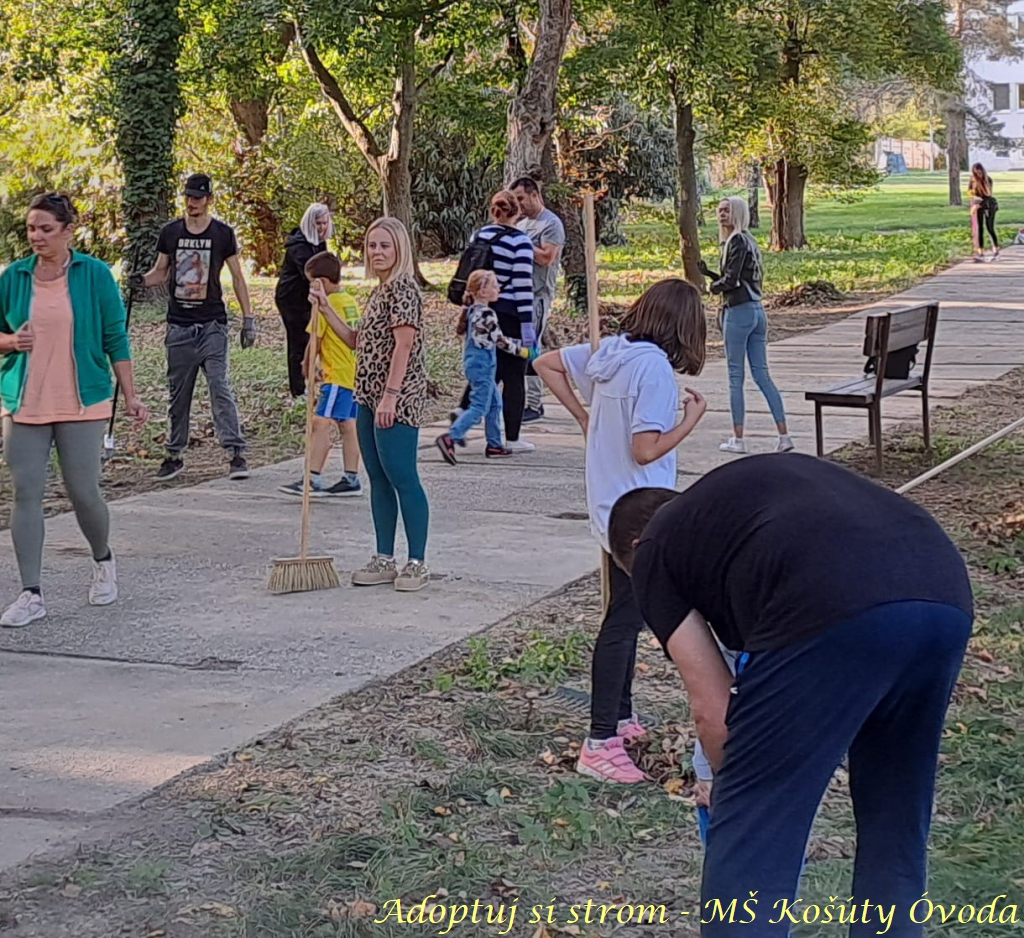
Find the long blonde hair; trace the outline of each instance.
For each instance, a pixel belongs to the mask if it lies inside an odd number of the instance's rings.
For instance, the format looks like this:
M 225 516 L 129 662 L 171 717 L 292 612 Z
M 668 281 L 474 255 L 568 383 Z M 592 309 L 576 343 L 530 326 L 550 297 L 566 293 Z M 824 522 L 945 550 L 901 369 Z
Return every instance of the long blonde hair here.
M 370 236 L 375 230 L 382 229 L 392 237 L 396 253 L 396 262 L 383 283 L 390 283 L 402 276 L 409 277 L 415 284 L 415 273 L 413 253 L 411 242 L 407 229 L 401 221 L 393 217 L 381 217 L 372 222 L 366 232 L 364 239 L 364 262 L 369 269 L 369 258 L 368 243 Z
M 719 240 L 723 251 L 728 241 L 735 235 L 741 234 L 749 229 L 750 217 L 749 205 L 742 196 L 729 196 L 722 200 L 728 203 L 730 207 L 730 214 L 731 228 L 727 237 L 725 233 L 726 229 L 719 223 Z

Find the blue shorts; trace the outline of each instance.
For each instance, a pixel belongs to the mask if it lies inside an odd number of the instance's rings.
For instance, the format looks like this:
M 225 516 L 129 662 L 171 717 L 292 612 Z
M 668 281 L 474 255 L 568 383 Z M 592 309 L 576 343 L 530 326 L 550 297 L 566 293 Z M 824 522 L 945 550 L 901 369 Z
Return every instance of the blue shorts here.
M 354 390 L 336 385 L 324 384 L 321 388 L 318 404 L 315 412 L 317 416 L 337 421 L 354 420 L 358 413 L 358 406 L 354 398 Z

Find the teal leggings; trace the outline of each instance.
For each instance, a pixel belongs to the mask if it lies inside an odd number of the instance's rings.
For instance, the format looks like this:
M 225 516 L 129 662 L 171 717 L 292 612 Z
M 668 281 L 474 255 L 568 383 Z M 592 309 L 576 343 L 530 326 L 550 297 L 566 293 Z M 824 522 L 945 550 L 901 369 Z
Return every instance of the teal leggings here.
M 376 533 L 376 549 L 378 554 L 393 556 L 400 505 L 409 551 L 409 559 L 423 561 L 425 557 L 429 520 L 429 508 L 426 495 L 419 478 L 417 461 L 419 429 L 397 421 L 390 429 L 376 428 L 373 409 L 360 406 L 357 418 L 358 439 L 370 485 L 372 515 Z

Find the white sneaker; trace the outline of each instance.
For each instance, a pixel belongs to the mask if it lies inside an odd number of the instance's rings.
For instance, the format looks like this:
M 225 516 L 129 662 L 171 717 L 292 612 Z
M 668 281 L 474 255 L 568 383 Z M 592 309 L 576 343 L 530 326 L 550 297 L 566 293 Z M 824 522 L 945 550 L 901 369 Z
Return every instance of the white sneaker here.
M 536 450 L 535 444 L 525 440 L 519 440 L 515 441 L 506 441 L 505 448 L 514 454 L 532 452 Z
M 118 590 L 116 568 L 116 562 L 112 552 L 109 560 L 99 562 L 93 561 L 93 581 L 89 591 L 89 601 L 90 605 L 103 606 L 114 603 L 118 597 Z
M 780 435 L 775 452 L 782 453 L 793 451 L 795 447 L 789 435 Z
M 745 441 L 731 436 L 727 441 L 723 442 L 719 447 L 720 451 L 737 454 L 745 454 L 747 451 Z
M 24 590 L 15 603 L 9 606 L 0 617 L 0 626 L 11 628 L 22 628 L 47 615 L 41 595 L 30 591 Z

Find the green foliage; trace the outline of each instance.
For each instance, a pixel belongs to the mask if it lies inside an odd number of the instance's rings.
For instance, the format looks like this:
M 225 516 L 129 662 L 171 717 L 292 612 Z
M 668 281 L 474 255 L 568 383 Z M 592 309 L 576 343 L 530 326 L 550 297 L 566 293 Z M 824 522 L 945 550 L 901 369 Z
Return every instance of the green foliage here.
M 537 632 L 531 632 L 525 647 L 518 657 L 508 657 L 498 660 L 493 658 L 486 638 L 471 638 L 468 642 L 469 653 L 459 669 L 458 676 L 469 688 L 482 691 L 493 690 L 506 681 L 515 681 L 526 684 L 547 685 L 556 684 L 583 667 L 588 638 L 582 633 L 571 633 L 561 640 L 552 640 Z
M 183 106 L 178 79 L 178 63 L 183 27 L 176 0 L 127 0 L 119 51 L 112 65 L 115 87 L 116 113 L 116 147 L 125 178 L 122 198 L 124 222 L 133 256 L 142 267 L 153 259 L 158 231 L 168 217 L 173 191 L 175 127 Z

